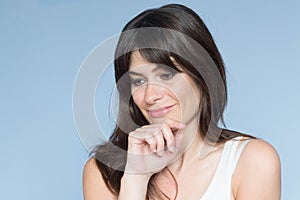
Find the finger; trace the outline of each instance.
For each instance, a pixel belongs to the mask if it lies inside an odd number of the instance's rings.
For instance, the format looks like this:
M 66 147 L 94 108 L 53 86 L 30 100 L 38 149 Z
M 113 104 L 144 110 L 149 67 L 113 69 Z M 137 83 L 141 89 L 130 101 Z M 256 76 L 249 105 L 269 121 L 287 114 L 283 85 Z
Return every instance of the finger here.
M 157 154 L 160 156 L 164 156 L 164 152 L 165 144 L 164 138 L 162 132 L 160 131 L 157 135 L 157 132 L 154 136 L 156 141 L 156 146 Z
M 185 128 L 186 125 L 185 124 L 175 120 L 171 119 L 167 119 L 163 122 L 169 125 L 168 126 L 173 130 L 174 129 L 181 129 Z
M 175 150 L 175 141 L 174 136 L 168 124 L 164 123 L 162 124 L 155 124 L 148 126 L 144 126 L 143 129 L 147 131 L 152 131 L 156 140 L 157 144 L 157 152 L 159 156 L 164 156 L 162 155 L 167 152 L 163 151 L 165 150 L 165 144 L 170 152 L 174 152 Z M 154 130 L 159 130 L 155 132 L 154 131 Z
M 144 145 L 148 144 L 151 151 L 151 152 L 155 153 L 157 148 L 157 143 L 155 138 L 151 132 L 143 130 L 144 129 L 139 128 L 131 134 L 129 138 L 131 140 L 129 142 L 136 145 L 140 145 L 144 146 Z
M 175 150 L 175 139 L 173 134 L 170 128 L 167 124 L 164 124 L 162 128 L 162 132 L 164 137 L 165 138 L 167 147 L 170 152 L 174 152 Z
M 156 152 L 159 156 L 163 156 L 164 155 L 165 141 L 164 137 L 162 133 L 162 125 L 160 124 L 156 124 L 158 125 L 147 126 L 149 127 L 143 127 L 140 129 L 139 130 L 139 137 L 141 137 L 142 136 L 146 142 L 150 145 L 150 149 L 152 152 Z M 155 150 L 153 149 L 154 147 L 155 149 Z
M 143 140 L 148 144 L 151 151 L 151 152 L 156 153 L 157 151 L 157 143 L 156 139 L 152 136 L 153 137 L 148 137 Z

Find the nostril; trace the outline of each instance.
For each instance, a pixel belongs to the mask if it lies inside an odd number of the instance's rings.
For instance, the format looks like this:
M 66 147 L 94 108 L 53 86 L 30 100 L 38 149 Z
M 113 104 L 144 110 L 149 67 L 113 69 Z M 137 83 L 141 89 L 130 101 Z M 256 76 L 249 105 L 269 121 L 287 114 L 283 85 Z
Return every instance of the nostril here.
M 160 87 L 155 85 L 156 84 L 148 84 L 145 92 L 145 101 L 150 104 L 152 104 L 156 102 L 158 100 L 162 99 L 163 97 L 163 92 Z

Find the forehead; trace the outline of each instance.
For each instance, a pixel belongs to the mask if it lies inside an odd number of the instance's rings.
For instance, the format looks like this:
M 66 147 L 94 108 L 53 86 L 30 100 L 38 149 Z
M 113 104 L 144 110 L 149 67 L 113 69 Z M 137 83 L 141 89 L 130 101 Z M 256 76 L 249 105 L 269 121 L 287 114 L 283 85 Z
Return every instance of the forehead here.
M 178 71 L 182 71 L 182 68 L 176 63 L 177 62 L 171 59 L 173 58 L 169 59 L 173 61 L 170 62 L 172 63 L 171 66 L 163 64 L 155 63 L 149 61 L 143 57 L 139 51 L 134 51 L 130 56 L 129 71 L 134 72 L 132 71 L 140 72 L 153 71 L 151 72 L 162 70 L 169 70 L 173 71 L 174 70 Z M 175 65 L 175 67 L 170 67 L 173 65 Z
M 146 65 L 155 67 L 156 65 L 152 63 L 151 63 L 144 58 L 143 58 L 139 52 L 140 51 L 134 51 L 131 55 L 130 57 L 129 70 L 131 70 L 138 67 L 139 66 L 141 66 Z

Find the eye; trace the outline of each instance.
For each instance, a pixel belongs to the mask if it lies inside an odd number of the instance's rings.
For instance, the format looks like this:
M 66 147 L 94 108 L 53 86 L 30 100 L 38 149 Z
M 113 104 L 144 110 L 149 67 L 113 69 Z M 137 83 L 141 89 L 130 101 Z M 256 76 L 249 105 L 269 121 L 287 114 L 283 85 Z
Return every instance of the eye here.
M 168 80 L 172 78 L 175 74 L 175 72 L 166 72 L 162 74 L 161 73 L 160 78 L 164 80 Z
M 134 86 L 140 86 L 146 81 L 142 79 L 134 79 L 132 80 L 131 81 L 131 85 Z

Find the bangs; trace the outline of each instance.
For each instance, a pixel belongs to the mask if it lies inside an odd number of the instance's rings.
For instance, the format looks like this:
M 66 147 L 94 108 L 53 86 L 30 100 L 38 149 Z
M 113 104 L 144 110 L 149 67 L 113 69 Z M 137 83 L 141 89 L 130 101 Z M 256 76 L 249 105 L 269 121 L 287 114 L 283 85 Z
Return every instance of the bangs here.
M 172 56 L 175 60 L 177 60 L 175 55 L 173 55 L 169 52 L 164 50 L 151 48 L 144 48 L 142 49 L 138 49 L 139 52 L 142 57 L 146 60 L 151 63 L 158 64 L 162 65 L 162 67 L 169 67 L 173 69 L 178 72 L 182 72 L 182 69 L 179 69 L 171 59 Z
M 183 71 L 186 66 L 181 64 L 180 60 L 183 60 L 174 52 L 170 50 L 175 49 L 185 49 L 182 44 L 174 43 L 174 41 L 180 41 L 172 31 L 166 29 L 160 28 L 149 27 L 145 28 L 140 28 L 128 30 L 121 33 L 118 45 L 116 50 L 115 57 L 115 69 L 117 73 L 117 79 L 119 78 L 127 72 L 129 68 L 132 52 L 138 51 L 143 58 L 150 63 L 159 64 L 166 67 L 169 67 L 179 72 L 183 72 Z

